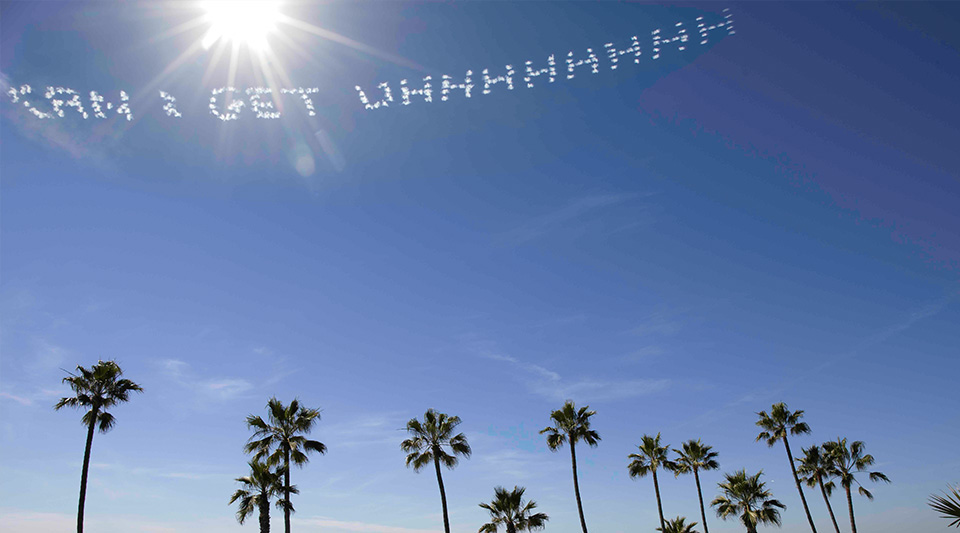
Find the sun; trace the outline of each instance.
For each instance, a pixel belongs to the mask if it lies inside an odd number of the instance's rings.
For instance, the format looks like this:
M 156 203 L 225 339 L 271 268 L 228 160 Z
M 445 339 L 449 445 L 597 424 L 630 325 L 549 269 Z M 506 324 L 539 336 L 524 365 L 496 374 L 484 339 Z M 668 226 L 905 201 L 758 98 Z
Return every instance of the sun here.
M 280 16 L 278 2 L 271 0 L 206 0 L 200 3 L 206 13 L 205 18 L 211 26 L 202 41 L 203 48 L 208 49 L 221 38 L 237 45 L 244 44 L 252 49 L 259 50 L 266 48 L 268 34 L 273 31 Z

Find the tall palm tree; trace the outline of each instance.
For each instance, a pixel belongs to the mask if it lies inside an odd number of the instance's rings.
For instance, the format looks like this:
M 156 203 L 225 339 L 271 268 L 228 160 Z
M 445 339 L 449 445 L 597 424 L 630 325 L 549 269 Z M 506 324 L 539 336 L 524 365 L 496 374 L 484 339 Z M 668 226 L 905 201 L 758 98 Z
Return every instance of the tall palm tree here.
M 449 469 L 453 469 L 459 461 L 457 456 L 469 457 L 472 451 L 463 433 L 454 434 L 454 430 L 462 422 L 459 417 L 437 412 L 433 409 L 428 409 L 425 413 L 423 423 L 415 418 L 408 421 L 406 428 L 411 437 L 401 442 L 401 449 L 408 454 L 406 458 L 406 465 L 414 468 L 417 472 L 432 462 L 434 464 L 440 491 L 445 533 L 450 533 L 447 503 L 440 468 L 441 463 Z M 446 452 L 443 447 L 449 447 L 452 454 Z
M 788 440 L 788 435 L 798 435 L 810 433 L 810 428 L 806 423 L 801 421 L 804 413 L 801 409 L 794 412 L 789 411 L 785 403 L 781 402 L 773 405 L 769 414 L 765 410 L 757 413 L 759 419 L 755 424 L 763 429 L 757 437 L 757 441 L 765 440 L 769 447 L 774 446 L 778 441 L 782 440 L 784 444 L 797 489 L 799 493 L 812 532 L 816 533 L 816 528 L 809 510 L 794 463 Z
M 665 528 L 665 522 L 663 514 L 657 474 L 657 470 L 661 467 L 672 471 L 675 467 L 668 457 L 669 445 L 660 445 L 661 436 L 659 432 L 656 437 L 643 434 L 642 443 L 638 445 L 639 453 L 630 454 L 628 458 L 632 460 L 627 467 L 630 477 L 644 477 L 648 474 L 652 474 L 654 484 L 661 529 Z
M 101 361 L 87 369 L 78 365 L 76 374 L 71 374 L 61 381 L 69 385 L 75 396 L 61 398 L 54 407 L 55 411 L 67 407 L 89 410 L 82 416 L 81 421 L 87 428 L 87 434 L 81 476 L 77 522 L 77 533 L 83 533 L 84 510 L 91 449 L 95 428 L 102 433 L 108 432 L 115 424 L 115 417 L 106 410 L 129 399 L 129 393 L 133 391 L 142 392 L 142 387 L 128 379 L 122 378 L 122 371 L 115 361 Z
M 871 454 L 864 454 L 864 443 L 860 441 L 855 441 L 848 446 L 846 437 L 838 440 L 824 443 L 823 447 L 828 456 L 831 466 L 831 473 L 838 478 L 846 493 L 852 533 L 857 533 L 852 500 L 851 489 L 854 483 L 858 484 L 858 492 L 872 501 L 874 496 L 856 480 L 855 474 L 862 472 L 867 473 L 870 480 L 875 482 L 882 481 L 891 483 L 885 474 L 878 472 L 868 472 L 867 468 L 876 462 Z
M 664 533 L 699 533 L 693 528 L 698 524 L 694 522 L 687 524 L 685 521 L 685 517 L 678 517 L 674 519 L 667 520 L 665 526 L 657 529 L 657 531 Z
M 948 492 L 944 492 L 943 495 L 931 495 L 929 499 L 929 504 L 933 510 L 942 513 L 941 517 L 952 521 L 948 525 L 948 527 L 953 526 L 960 528 L 960 486 L 955 487 L 948 487 Z
M 485 524 L 479 529 L 479 533 L 496 533 L 501 525 L 505 528 L 506 533 L 516 533 L 522 531 L 530 531 L 543 529 L 549 518 L 545 513 L 533 513 L 537 506 L 535 501 L 523 502 L 524 487 L 515 487 L 512 491 L 508 491 L 504 488 L 499 486 L 495 489 L 495 498 L 489 503 L 480 503 L 479 506 L 490 512 L 491 521 Z
M 577 409 L 573 401 L 567 400 L 561 409 L 555 410 L 550 414 L 555 426 L 545 427 L 539 434 L 547 434 L 547 444 L 551 451 L 558 451 L 564 443 L 569 443 L 571 454 L 574 487 L 579 516 L 583 533 L 588 533 L 582 507 L 582 502 L 579 489 L 575 447 L 577 442 L 582 441 L 595 448 L 601 439 L 597 432 L 590 428 L 590 417 L 597 413 L 587 406 Z
M 708 533 L 707 525 L 699 475 L 700 470 L 715 470 L 719 468 L 719 464 L 717 460 L 718 453 L 713 451 L 711 446 L 705 445 L 698 439 L 683 443 L 682 448 L 672 450 L 679 455 L 674 464 L 674 472 L 677 476 L 693 472 L 695 478 L 704 532 Z
M 741 522 L 746 528 L 748 533 L 757 533 L 757 526 L 761 524 L 773 524 L 781 526 L 780 509 L 786 509 L 785 505 L 773 498 L 771 492 L 765 488 L 765 483 L 759 480 L 762 471 L 752 476 L 748 476 L 744 469 L 733 474 L 725 474 L 725 481 L 717 484 L 723 493 L 712 501 L 711 505 L 716 507 L 717 515 L 726 520 L 729 516 L 738 516 Z
M 837 533 L 841 533 L 829 499 L 835 486 L 834 482 L 830 480 L 833 476 L 831 472 L 831 462 L 820 446 L 815 445 L 802 450 L 803 458 L 794 458 L 798 465 L 797 472 L 801 480 L 811 487 L 819 486 L 833 524 Z
M 270 533 L 270 520 L 269 511 L 271 497 L 282 496 L 276 503 L 278 508 L 283 509 L 290 505 L 289 501 L 283 498 L 284 489 L 282 472 L 272 470 L 268 464 L 252 459 L 249 463 L 250 469 L 249 475 L 235 479 L 244 486 L 237 490 L 230 499 L 229 504 L 233 504 L 239 500 L 239 508 L 236 514 L 238 522 L 242 525 L 248 517 L 256 511 L 259 515 L 260 533 Z M 298 494 L 297 487 L 293 486 L 289 488 L 292 494 Z
M 320 410 L 303 407 L 296 398 L 287 407 L 274 397 L 267 402 L 268 417 L 266 421 L 255 415 L 249 415 L 246 420 L 248 428 L 255 430 L 244 449 L 246 453 L 254 453 L 253 459 L 257 461 L 265 460 L 270 467 L 278 467 L 283 474 L 283 500 L 288 503 L 283 508 L 285 533 L 291 533 L 290 515 L 293 510 L 290 495 L 295 493 L 290 481 L 290 463 L 302 468 L 309 460 L 307 456 L 308 452 L 326 453 L 326 446 L 320 442 L 302 436 L 309 433 L 320 418 Z

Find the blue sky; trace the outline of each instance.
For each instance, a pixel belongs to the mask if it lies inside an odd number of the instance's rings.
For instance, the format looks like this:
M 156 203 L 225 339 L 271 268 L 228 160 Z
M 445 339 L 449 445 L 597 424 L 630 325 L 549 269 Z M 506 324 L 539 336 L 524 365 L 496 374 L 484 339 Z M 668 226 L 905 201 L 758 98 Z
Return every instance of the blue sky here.
M 0 60 L 4 90 L 30 83 L 38 109 L 47 85 L 99 92 L 113 102 L 126 90 L 134 117 L 38 119 L 5 94 L 0 105 L 0 306 L 0 507 L 19 532 L 68 531 L 74 520 L 84 434 L 77 412 L 53 412 L 65 370 L 113 357 L 146 392 L 116 410 L 117 428 L 95 438 L 86 514 L 90 531 L 240 531 L 227 500 L 245 469 L 246 414 L 260 414 L 271 395 L 324 409 L 315 434 L 330 450 L 294 475 L 297 531 L 412 533 L 442 530 L 435 478 L 405 469 L 400 448 L 405 421 L 431 407 L 459 416 L 475 455 L 444 477 L 455 532 L 476 531 L 495 485 L 522 485 L 550 517 L 549 532 L 578 532 L 567 454 L 551 454 L 538 432 L 567 397 L 593 408 L 602 443 L 578 455 L 586 519 L 594 532 L 652 529 L 657 523 L 652 481 L 627 477 L 627 458 L 644 433 L 661 433 L 668 444 L 699 437 L 719 451 L 722 470 L 702 476 L 708 500 L 724 471 L 763 469 L 770 488 L 785 505 L 783 532 L 808 530 L 783 450 L 756 443 L 755 412 L 781 400 L 805 412 L 813 434 L 793 440 L 794 449 L 842 436 L 864 441 L 892 483 L 855 502 L 860 530 L 881 533 L 945 529 L 924 500 L 960 477 L 956 454 L 960 239 L 960 134 L 960 42 L 954 29 L 960 14 L 954 4 L 691 4 L 660 6 L 602 3 L 284 4 L 284 14 L 349 40 L 289 28 L 269 41 L 293 87 L 318 87 L 313 118 L 289 95 L 279 120 L 256 119 L 247 107 L 236 121 L 223 123 L 207 110 L 212 88 L 228 85 L 227 56 L 213 64 L 214 48 L 176 59 L 204 36 L 205 26 L 169 33 L 203 13 L 194 3 L 3 3 Z M 508 63 L 517 69 L 516 88 L 399 106 L 399 80 L 497 70 Z M 736 33 L 651 58 L 650 32 L 682 22 L 722 20 L 724 7 L 734 15 Z M 698 517 L 693 479 L 662 478 L 665 514 Z M 520 80 L 524 60 L 542 64 L 555 53 L 562 76 L 529 89 Z M 603 44 L 627 45 L 634 34 L 641 40 L 642 60 L 610 71 Z M 378 82 L 390 82 L 397 100 L 388 108 L 364 110 L 354 86 L 372 94 Z M 599 53 L 599 74 L 580 66 L 573 80 L 563 77 L 567 51 L 583 55 L 588 47 Z M 243 47 L 234 85 L 257 86 L 258 72 Z M 165 116 L 158 90 L 175 95 L 182 118 Z M 820 530 L 831 527 L 821 499 L 807 496 Z M 711 531 L 741 530 L 709 515 Z

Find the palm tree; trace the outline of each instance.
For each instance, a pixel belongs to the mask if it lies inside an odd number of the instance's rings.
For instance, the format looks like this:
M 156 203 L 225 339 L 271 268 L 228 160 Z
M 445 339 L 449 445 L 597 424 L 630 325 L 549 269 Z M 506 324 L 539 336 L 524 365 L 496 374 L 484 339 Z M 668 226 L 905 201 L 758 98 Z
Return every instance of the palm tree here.
M 942 518 L 952 520 L 948 526 L 955 526 L 960 528 L 960 486 L 956 487 L 948 487 L 949 492 L 944 492 L 943 496 L 937 495 L 931 495 L 929 499 L 929 505 L 936 511 L 942 513 Z
M 643 435 L 642 442 L 638 447 L 640 453 L 629 454 L 628 458 L 633 459 L 628 466 L 629 477 L 644 477 L 648 474 L 652 474 L 657 502 L 661 530 L 665 527 L 657 474 L 658 468 L 662 467 L 672 471 L 675 467 L 668 457 L 669 445 L 660 446 L 660 432 L 655 438 L 648 435 Z
M 682 450 L 674 449 L 673 451 L 679 455 L 674 464 L 674 472 L 677 476 L 692 472 L 695 478 L 704 532 L 708 533 L 707 525 L 699 475 L 700 470 L 715 470 L 719 468 L 719 464 L 716 459 L 719 455 L 712 450 L 711 446 L 705 445 L 698 439 L 683 443 Z
M 417 472 L 432 462 L 434 464 L 440 491 L 445 533 L 450 533 L 447 503 L 440 468 L 441 463 L 449 469 L 453 469 L 459 461 L 457 456 L 469 457 L 472 451 L 463 433 L 452 434 L 461 421 L 459 417 L 437 412 L 433 409 L 428 409 L 425 413 L 423 423 L 415 418 L 408 421 L 406 428 L 411 437 L 401 442 L 401 449 L 408 454 L 406 458 L 406 465 L 413 468 Z M 452 455 L 445 452 L 444 447 L 450 447 Z
M 783 441 L 796 485 L 812 532 L 816 533 L 816 529 L 809 510 L 793 460 L 788 440 L 788 433 L 792 435 L 810 434 L 810 429 L 808 425 L 800 420 L 804 413 L 801 409 L 791 413 L 784 402 L 773 404 L 770 414 L 765 411 L 757 413 L 759 419 L 755 424 L 764 430 L 757 437 L 757 441 L 765 440 L 769 447 L 774 446 L 779 440 Z
M 697 525 L 696 521 L 689 524 L 685 523 L 685 517 L 678 517 L 674 519 L 668 520 L 667 519 L 665 527 L 657 528 L 657 531 L 664 533 L 696 533 L 698 532 L 692 528 Z
M 802 449 L 804 456 L 794 460 L 798 463 L 797 472 L 801 480 L 811 487 L 819 486 L 836 532 L 841 533 L 829 499 L 836 484 L 829 480 L 833 477 L 831 471 L 831 462 L 821 447 L 815 445 L 805 449 Z
M 271 470 L 268 464 L 256 460 L 252 460 L 248 463 L 250 467 L 250 475 L 235 479 L 242 484 L 243 488 L 237 489 L 230 499 L 229 504 L 232 504 L 239 500 L 240 504 L 236 515 L 238 522 L 242 525 L 249 516 L 256 510 L 259 514 L 260 533 L 270 533 L 270 519 L 269 514 L 270 498 L 284 495 L 283 476 L 281 472 Z M 289 501 L 281 497 L 276 503 L 277 507 L 282 509 L 290 506 Z M 297 487 L 293 486 L 289 488 L 292 494 L 298 493 Z
M 64 407 L 89 408 L 80 421 L 87 426 L 87 433 L 81 477 L 78 509 L 77 528 L 78 533 L 82 533 L 87 482 L 91 449 L 95 427 L 102 433 L 108 432 L 115 424 L 115 417 L 105 410 L 123 402 L 127 402 L 131 391 L 142 392 L 142 388 L 131 380 L 121 378 L 123 372 L 115 361 L 100 361 L 89 369 L 77 365 L 77 374 L 71 374 L 61 381 L 69 385 L 75 396 L 61 398 L 53 409 L 58 410 Z
M 590 428 L 590 417 L 597 413 L 590 410 L 588 405 L 577 410 L 573 401 L 567 400 L 561 409 L 551 412 L 551 418 L 556 425 L 542 429 L 539 434 L 547 434 L 547 444 L 551 451 L 557 451 L 565 442 L 569 442 L 571 454 L 574 487 L 579 516 L 583 533 L 588 533 L 584 517 L 581 498 L 579 489 L 575 447 L 577 442 L 582 440 L 592 447 L 596 447 L 601 439 L 597 432 Z
M 516 533 L 522 531 L 530 531 L 543 529 L 549 518 L 546 514 L 533 512 L 537 506 L 535 501 L 524 502 L 522 498 L 526 488 L 516 486 L 512 491 L 508 491 L 504 488 L 499 486 L 495 489 L 495 498 L 489 503 L 480 503 L 479 506 L 490 512 L 491 521 L 485 524 L 479 529 L 479 533 L 496 533 L 502 524 L 505 529 L 506 533 Z
M 249 415 L 246 420 L 248 428 L 255 430 L 244 449 L 246 453 L 254 453 L 254 461 L 261 461 L 265 459 L 267 464 L 272 467 L 279 467 L 284 476 L 283 487 L 283 500 L 288 503 L 283 507 L 284 517 L 285 533 L 290 533 L 290 515 L 293 510 L 290 494 L 296 493 L 290 483 L 290 463 L 302 468 L 309 460 L 306 453 L 314 451 L 324 455 L 327 447 L 321 442 L 307 439 L 303 434 L 308 434 L 320 418 L 320 410 L 303 407 L 296 398 L 287 407 L 274 397 L 267 402 L 268 420 L 264 421 L 260 416 Z
M 852 533 L 857 533 L 851 493 L 851 488 L 856 482 L 860 494 L 872 501 L 873 497 L 871 492 L 864 488 L 855 478 L 855 474 L 861 472 L 867 473 L 870 480 L 875 482 L 882 481 L 891 483 L 885 474 L 878 472 L 867 472 L 867 468 L 876 462 L 871 454 L 864 454 L 864 443 L 860 441 L 855 441 L 848 447 L 846 438 L 835 441 L 824 443 L 823 447 L 828 456 L 831 466 L 831 473 L 838 478 L 846 493 Z
M 726 520 L 729 516 L 739 516 L 741 522 L 746 528 L 748 533 L 757 533 L 757 526 L 761 524 L 773 524 L 780 526 L 781 522 L 779 510 L 787 507 L 772 497 L 771 491 L 765 489 L 765 483 L 759 480 L 762 471 L 752 476 L 748 476 L 744 469 L 733 474 L 725 474 L 726 481 L 717 484 L 723 493 L 712 501 L 711 505 L 716 507 L 717 515 Z

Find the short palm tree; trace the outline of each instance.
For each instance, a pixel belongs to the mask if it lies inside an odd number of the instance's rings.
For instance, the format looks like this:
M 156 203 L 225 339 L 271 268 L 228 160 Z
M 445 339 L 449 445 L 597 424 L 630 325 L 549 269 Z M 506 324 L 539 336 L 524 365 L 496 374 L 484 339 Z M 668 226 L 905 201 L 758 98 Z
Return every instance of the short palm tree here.
M 870 480 L 875 482 L 882 481 L 891 483 L 885 474 L 878 472 L 868 472 L 867 468 L 876 462 L 871 454 L 864 454 L 864 443 L 860 441 L 855 441 L 848 446 L 846 438 L 839 438 L 835 441 L 824 443 L 823 447 L 831 464 L 831 473 L 838 478 L 846 493 L 852 533 L 857 533 L 851 491 L 852 485 L 857 484 L 859 493 L 872 501 L 873 497 L 871 492 L 863 487 L 855 478 L 855 473 L 866 472 Z
M 437 412 L 433 409 L 428 409 L 425 413 L 423 423 L 415 418 L 408 421 L 406 429 L 411 436 L 401 443 L 401 449 L 408 454 L 406 458 L 406 465 L 419 471 L 430 463 L 434 464 L 440 491 L 445 533 L 450 533 L 447 503 L 440 467 L 441 463 L 449 469 L 455 468 L 459 461 L 457 456 L 469 457 L 472 451 L 463 432 L 454 435 L 454 431 L 461 422 L 459 417 Z M 449 448 L 453 454 L 448 454 L 443 448 Z
M 929 504 L 934 511 L 942 513 L 942 517 L 948 520 L 952 520 L 948 526 L 955 526 L 960 528 L 960 486 L 955 487 L 948 487 L 948 492 L 944 492 L 943 495 L 931 495 L 929 499 Z
M 537 506 L 535 501 L 523 502 L 524 487 L 515 487 L 511 492 L 502 487 L 495 487 L 495 498 L 489 503 L 482 503 L 478 505 L 490 513 L 491 521 L 485 524 L 479 529 L 479 533 L 496 533 L 502 525 L 507 533 L 516 533 L 522 531 L 530 531 L 543 529 L 549 518 L 545 513 L 533 513 Z
M 642 442 L 638 447 L 639 453 L 630 454 L 627 458 L 632 459 L 628 466 L 629 477 L 644 477 L 648 474 L 652 474 L 654 484 L 661 530 L 666 526 L 663 514 L 657 474 L 657 470 L 661 467 L 672 471 L 675 467 L 668 457 L 669 445 L 661 445 L 660 441 L 661 437 L 659 432 L 655 438 L 649 435 L 643 435 Z
M 278 467 L 284 476 L 283 487 L 283 500 L 288 503 L 283 508 L 285 533 L 291 533 L 290 516 L 293 510 L 290 495 L 296 493 L 290 483 L 290 469 L 291 463 L 302 468 L 309 460 L 307 456 L 308 452 L 326 453 L 326 446 L 321 442 L 307 439 L 304 435 L 309 433 L 320 418 L 320 410 L 303 407 L 296 398 L 287 407 L 274 397 L 267 402 L 268 417 L 266 421 L 259 416 L 249 415 L 246 420 L 248 427 L 255 431 L 244 448 L 246 453 L 254 453 L 254 461 L 265 461 L 270 467 Z
M 276 504 L 278 508 L 283 509 L 290 505 L 288 501 L 283 498 L 284 493 L 283 476 L 280 471 L 274 471 L 264 462 L 253 460 L 248 463 L 250 467 L 249 475 L 235 479 L 244 486 L 237 490 L 230 499 L 229 504 L 240 502 L 236 515 L 238 522 L 242 525 L 250 515 L 257 511 L 259 516 L 260 533 L 270 533 L 270 520 L 269 511 L 271 498 L 280 496 Z M 297 489 L 293 486 L 289 488 L 292 494 L 298 493 Z
M 769 414 L 765 410 L 757 413 L 759 419 L 755 424 L 763 429 L 757 437 L 757 441 L 764 440 L 771 447 L 781 440 L 784 444 L 797 489 L 799 493 L 812 532 L 816 533 L 816 528 L 809 510 L 794 463 L 789 444 L 788 435 L 798 435 L 810 433 L 810 428 L 806 423 L 801 421 L 804 413 L 801 409 L 794 412 L 789 411 L 785 403 L 781 402 L 773 405 Z
M 80 420 L 87 428 L 87 434 L 81 476 L 77 522 L 77 533 L 83 532 L 85 498 L 92 443 L 95 429 L 106 434 L 116 423 L 115 417 L 107 409 L 129 400 L 129 392 L 142 392 L 142 388 L 131 380 L 122 378 L 122 371 L 115 361 L 101 361 L 88 369 L 77 365 L 77 374 L 71 374 L 61 381 L 69 385 L 73 392 L 74 396 L 61 398 L 54 407 L 55 411 L 65 407 L 88 409 Z
M 685 521 L 685 517 L 678 517 L 674 519 L 667 520 L 665 526 L 656 529 L 663 533 L 699 533 L 693 528 L 698 524 L 694 522 L 687 524 Z
M 720 468 L 717 460 L 718 454 L 712 450 L 711 446 L 705 445 L 698 439 L 683 443 L 682 448 L 673 450 L 679 457 L 673 462 L 675 475 L 687 474 L 692 472 L 694 474 L 700 507 L 704 533 L 708 533 L 707 525 L 699 475 L 699 471 L 714 470 Z
M 733 474 L 725 474 L 725 481 L 718 484 L 723 493 L 712 501 L 711 505 L 716 508 L 718 516 L 724 519 L 733 516 L 738 516 L 741 522 L 746 528 L 748 533 L 757 533 L 757 527 L 761 524 L 781 525 L 780 509 L 786 509 L 785 505 L 773 498 L 771 492 L 765 488 L 765 483 L 760 480 L 762 471 L 752 476 L 748 476 L 744 469 Z
M 833 476 L 831 472 L 831 462 L 821 447 L 815 445 L 802 450 L 804 457 L 795 459 L 798 465 L 797 472 L 801 480 L 811 487 L 819 487 L 823 497 L 836 532 L 841 533 L 829 499 L 836 484 L 830 480 Z
M 582 507 L 582 502 L 579 489 L 575 447 L 578 442 L 582 441 L 595 448 L 601 439 L 597 432 L 590 428 L 590 417 L 597 413 L 587 406 L 577 409 L 573 401 L 567 400 L 561 409 L 556 410 L 551 413 L 551 418 L 555 425 L 541 429 L 540 434 L 547 434 L 547 444 L 551 451 L 558 451 L 564 443 L 569 443 L 571 454 L 574 487 L 579 516 L 583 533 L 588 533 Z

